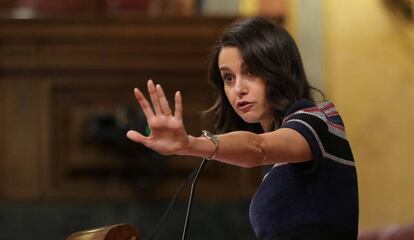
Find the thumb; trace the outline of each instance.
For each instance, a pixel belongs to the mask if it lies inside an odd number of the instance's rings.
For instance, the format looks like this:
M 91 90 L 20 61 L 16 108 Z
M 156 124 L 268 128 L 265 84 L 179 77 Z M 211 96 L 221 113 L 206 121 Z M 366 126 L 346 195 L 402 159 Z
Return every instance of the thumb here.
M 127 132 L 126 137 L 131 140 L 135 142 L 140 143 L 145 145 L 146 141 L 147 141 L 146 137 L 139 133 L 139 132 L 132 130 L 131 130 Z

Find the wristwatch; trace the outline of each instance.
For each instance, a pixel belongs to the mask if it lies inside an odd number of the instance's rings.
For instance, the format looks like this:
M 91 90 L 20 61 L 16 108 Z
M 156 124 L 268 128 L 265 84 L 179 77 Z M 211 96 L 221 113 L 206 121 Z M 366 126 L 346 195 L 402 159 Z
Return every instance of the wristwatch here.
M 215 156 L 218 150 L 219 140 L 218 141 L 218 136 L 213 134 L 206 130 L 202 130 L 202 134 L 201 136 L 206 138 L 212 142 L 215 145 L 215 149 L 211 156 L 206 159 L 210 160 L 213 159 Z

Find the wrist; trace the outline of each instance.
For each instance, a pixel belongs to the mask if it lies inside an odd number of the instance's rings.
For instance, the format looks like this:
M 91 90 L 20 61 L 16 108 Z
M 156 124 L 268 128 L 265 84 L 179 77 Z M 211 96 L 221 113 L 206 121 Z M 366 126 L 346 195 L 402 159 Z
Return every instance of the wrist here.
M 192 147 L 194 144 L 194 138 L 196 138 L 190 135 L 187 135 L 187 140 L 183 145 L 180 151 L 177 152 L 176 155 L 184 155 L 188 156 L 192 155 L 191 152 Z
M 180 151 L 176 153 L 178 155 L 191 156 L 209 159 L 209 160 L 215 157 L 217 153 L 218 147 L 214 142 L 204 136 L 196 137 L 189 135 L 188 136 L 188 141 L 184 147 Z
M 215 135 L 206 130 L 203 130 L 202 133 L 202 137 L 203 137 L 209 141 L 213 144 L 214 144 L 214 149 L 212 153 L 209 156 L 205 157 L 205 159 L 210 160 L 214 158 L 215 158 L 216 154 L 217 154 L 219 145 L 219 141 L 217 135 Z

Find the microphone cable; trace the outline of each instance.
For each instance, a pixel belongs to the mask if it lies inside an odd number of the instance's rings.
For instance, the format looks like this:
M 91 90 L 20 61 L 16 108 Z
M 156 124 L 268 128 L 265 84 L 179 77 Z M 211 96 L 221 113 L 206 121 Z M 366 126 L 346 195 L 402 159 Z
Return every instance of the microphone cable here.
M 206 162 L 206 159 L 203 159 L 199 167 L 195 168 L 181 184 L 177 189 L 168 206 L 160 220 L 148 238 L 148 240 L 153 240 L 158 232 L 159 229 L 167 217 L 175 202 L 177 198 L 182 191 L 185 186 L 191 181 L 193 181 L 192 182 L 189 201 L 187 209 L 186 217 L 184 225 L 183 235 L 183 239 L 185 239 L 185 234 L 188 224 L 189 215 L 191 207 L 191 203 L 194 192 L 195 184 L 198 177 Z
M 204 158 L 201 163 L 194 177 L 191 185 L 191 189 L 189 198 L 188 203 L 186 216 L 184 224 L 184 227 L 182 235 L 182 240 L 185 240 L 186 235 L 187 231 L 189 218 L 191 209 L 193 196 L 195 191 L 195 188 L 198 177 L 200 173 L 204 167 L 208 159 Z

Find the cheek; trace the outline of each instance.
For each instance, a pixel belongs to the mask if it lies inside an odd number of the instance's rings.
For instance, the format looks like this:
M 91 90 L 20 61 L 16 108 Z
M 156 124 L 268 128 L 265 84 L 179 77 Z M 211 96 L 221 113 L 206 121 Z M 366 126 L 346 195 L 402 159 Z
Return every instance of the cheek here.
M 262 98 L 263 100 L 267 101 L 266 94 L 266 86 L 264 82 L 257 87 L 257 91 Z
M 233 108 L 234 111 L 236 111 L 234 104 L 235 100 L 234 98 L 234 94 L 232 94 L 232 91 L 230 89 L 226 88 L 224 90 L 227 100 L 232 108 Z
M 231 91 L 226 87 L 225 86 L 224 91 L 226 96 L 229 101 L 232 102 L 231 99 L 232 95 L 231 97 Z

